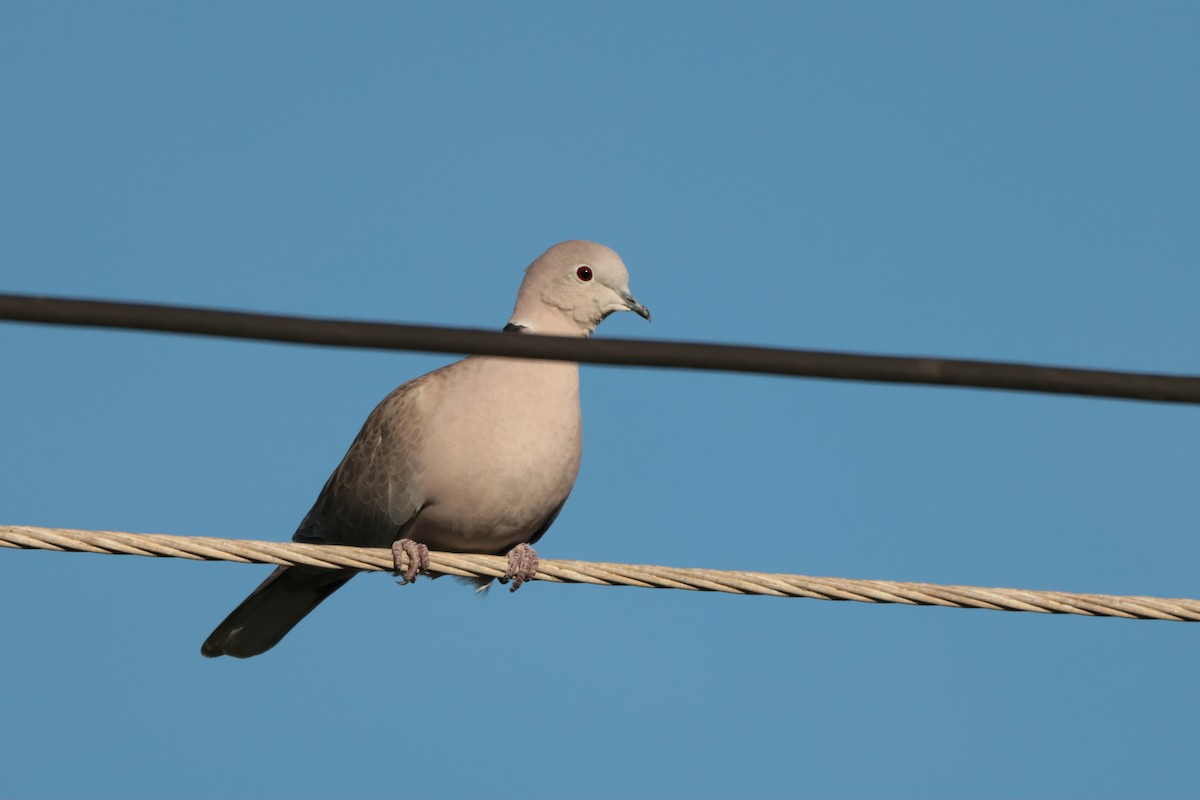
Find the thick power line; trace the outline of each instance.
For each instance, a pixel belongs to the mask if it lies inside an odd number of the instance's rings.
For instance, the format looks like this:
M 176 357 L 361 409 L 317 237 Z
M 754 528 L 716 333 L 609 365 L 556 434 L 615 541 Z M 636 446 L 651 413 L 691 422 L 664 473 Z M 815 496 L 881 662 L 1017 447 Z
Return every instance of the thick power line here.
M 325 346 L 495 355 L 619 365 L 767 374 L 830 379 L 983 388 L 1178 403 L 1200 404 L 1200 377 L 1071 368 L 972 360 L 873 355 L 705 343 L 618 339 L 579 339 L 429 326 L 338 320 L 227 311 L 190 307 L 0 294 L 0 320 L 153 331 Z

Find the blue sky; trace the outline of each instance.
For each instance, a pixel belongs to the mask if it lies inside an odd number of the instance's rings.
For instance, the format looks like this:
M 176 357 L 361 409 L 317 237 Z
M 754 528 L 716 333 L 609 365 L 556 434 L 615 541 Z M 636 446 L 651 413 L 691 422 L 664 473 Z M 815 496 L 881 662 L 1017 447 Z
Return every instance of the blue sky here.
M 1200 10 L 1193 3 L 948 3 L 363 4 L 5 4 L 0 7 L 0 290 L 494 328 L 506 321 L 524 265 L 556 240 L 588 237 L 617 248 L 654 323 L 622 314 L 598 334 L 981 358 L 1198 374 L 1196 224 L 1200 210 Z M 0 606 L 6 610 L 0 795 L 27 797 L 461 796 L 1195 797 L 1198 626 L 541 584 L 480 599 L 450 580 L 399 588 L 385 575 L 357 578 L 265 657 L 202 660 L 199 643 L 269 568 L 150 559 L 0 551 Z M 1198 596 L 1197 409 L 1116 401 L 602 367 L 583 368 L 585 463 L 573 496 L 538 550 L 547 557 L 1164 596 Z M 322 349 L 0 323 L 0 523 L 286 540 L 374 404 L 393 387 L 450 357 Z

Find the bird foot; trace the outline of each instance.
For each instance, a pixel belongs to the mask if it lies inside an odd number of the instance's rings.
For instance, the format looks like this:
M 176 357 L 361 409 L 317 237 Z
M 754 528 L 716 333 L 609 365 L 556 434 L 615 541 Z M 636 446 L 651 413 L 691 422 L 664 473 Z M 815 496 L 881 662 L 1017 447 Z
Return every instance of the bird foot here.
M 511 592 L 516 591 L 523 583 L 533 580 L 538 570 L 539 559 L 534 549 L 529 544 L 521 543 L 508 552 L 508 568 L 505 574 L 499 579 L 500 583 L 505 584 L 512 580 Z
M 410 539 L 403 538 L 394 542 L 391 547 L 394 561 L 393 575 L 402 579 L 397 583 L 404 585 L 415 582 L 418 574 L 427 573 L 429 565 L 429 551 L 427 546 Z M 402 554 L 407 557 L 407 569 L 402 569 L 403 563 Z

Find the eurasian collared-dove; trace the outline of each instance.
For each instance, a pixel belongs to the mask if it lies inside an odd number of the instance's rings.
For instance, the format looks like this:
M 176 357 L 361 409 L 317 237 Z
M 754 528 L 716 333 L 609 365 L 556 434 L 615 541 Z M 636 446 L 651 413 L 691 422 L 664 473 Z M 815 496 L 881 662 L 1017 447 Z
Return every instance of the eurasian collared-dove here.
M 404 580 L 409 583 L 428 566 L 428 549 L 508 555 L 509 567 L 503 582 L 512 581 L 514 590 L 537 573 L 537 556 L 531 547 L 553 523 L 574 485 L 581 456 L 581 424 L 578 394 L 578 364 L 473 355 L 397 387 L 375 408 L 292 538 L 301 542 L 392 548 L 398 572 L 403 552 L 409 556 Z M 553 246 L 528 266 L 506 331 L 588 337 L 602 320 L 615 311 L 634 311 L 649 321 L 650 313 L 630 295 L 626 266 L 611 248 L 585 241 L 569 241 Z M 204 656 L 251 657 L 270 649 L 323 600 L 358 573 L 294 566 L 279 568 L 218 626 L 202 646 Z

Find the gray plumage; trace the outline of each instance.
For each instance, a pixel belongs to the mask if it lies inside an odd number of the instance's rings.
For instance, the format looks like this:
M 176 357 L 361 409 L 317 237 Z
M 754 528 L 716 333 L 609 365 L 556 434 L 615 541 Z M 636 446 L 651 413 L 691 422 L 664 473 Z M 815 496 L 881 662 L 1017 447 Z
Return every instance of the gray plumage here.
M 555 519 L 572 489 L 579 467 L 582 443 L 577 363 L 471 356 L 415 379 L 395 389 L 373 411 L 292 538 L 299 542 L 384 547 L 406 540 L 436 550 L 504 554 L 537 541 Z M 570 241 L 551 247 L 528 267 L 507 330 L 587 337 L 610 312 L 632 310 L 649 320 L 649 312 L 630 295 L 626 268 L 615 252 L 594 242 Z M 205 656 L 251 657 L 271 648 L 325 598 L 357 573 L 350 571 L 281 566 L 221 623 L 201 648 Z M 532 574 L 517 576 L 517 585 Z

